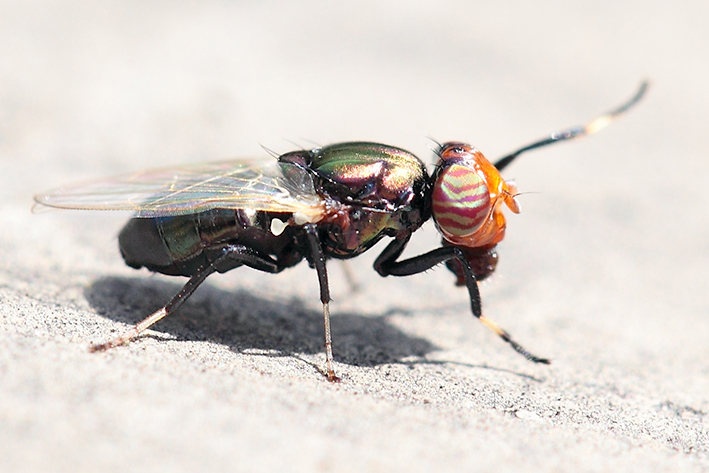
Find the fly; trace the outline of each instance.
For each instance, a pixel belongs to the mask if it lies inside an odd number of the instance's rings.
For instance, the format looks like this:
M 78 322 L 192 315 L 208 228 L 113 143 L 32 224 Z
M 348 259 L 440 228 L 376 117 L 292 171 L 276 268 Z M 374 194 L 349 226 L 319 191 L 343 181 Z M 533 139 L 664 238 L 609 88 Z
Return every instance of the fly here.
M 267 273 L 278 273 L 305 260 L 316 270 L 323 310 L 326 365 L 325 373 L 330 382 L 339 380 L 334 371 L 330 322 L 330 293 L 326 264 L 327 259 L 348 259 L 362 254 L 384 237 L 393 239 L 374 262 L 374 270 L 382 276 L 406 276 L 420 273 L 443 263 L 457 276 L 457 284 L 467 288 L 473 315 L 529 361 L 546 364 L 551 361 L 531 354 L 482 312 L 481 299 L 477 283 L 493 273 L 498 259 L 496 246 L 504 237 L 506 225 L 503 207 L 515 213 L 520 212 L 515 185 L 504 180 L 500 172 L 524 152 L 599 131 L 638 102 L 648 87 L 643 82 L 635 95 L 622 106 L 583 125 L 558 132 L 490 163 L 479 150 L 463 142 L 442 143 L 436 151 L 438 163 L 430 176 L 423 162 L 410 152 L 392 146 L 367 142 L 348 142 L 313 149 L 294 151 L 278 156 L 271 167 L 258 167 L 241 160 L 144 171 L 62 188 L 35 196 L 37 205 L 68 209 L 97 210 L 129 210 L 135 213 L 119 234 L 119 249 L 128 266 L 190 279 L 167 304 L 115 339 L 90 347 L 94 353 L 123 345 L 177 309 L 214 272 L 222 273 L 244 265 Z M 413 233 L 432 218 L 443 239 L 441 247 L 412 258 L 399 260 Z

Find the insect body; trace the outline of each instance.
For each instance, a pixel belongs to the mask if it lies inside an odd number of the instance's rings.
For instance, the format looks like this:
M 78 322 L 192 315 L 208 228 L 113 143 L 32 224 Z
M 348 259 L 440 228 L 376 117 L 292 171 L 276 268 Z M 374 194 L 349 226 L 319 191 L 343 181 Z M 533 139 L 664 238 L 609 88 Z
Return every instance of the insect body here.
M 124 344 L 179 307 L 210 274 L 245 266 L 275 274 L 306 259 L 317 271 L 324 317 L 327 378 L 336 381 L 333 363 L 329 307 L 330 298 L 326 262 L 330 258 L 345 259 L 358 256 L 386 236 L 393 239 L 373 264 L 381 276 L 405 276 L 420 273 L 443 262 L 457 275 L 458 283 L 467 287 L 473 314 L 526 358 L 537 363 L 550 363 L 526 351 L 483 313 L 477 283 L 493 272 L 497 259 L 496 246 L 505 236 L 504 206 L 517 214 L 516 188 L 502 178 L 499 172 L 524 151 L 595 132 L 638 101 L 646 90 L 646 83 L 627 104 L 585 125 L 551 135 L 498 160 L 494 165 L 469 144 L 455 142 L 440 144 L 435 172 L 429 176 L 421 159 L 397 147 L 365 142 L 352 142 L 282 154 L 269 170 L 238 161 L 147 171 L 52 191 L 35 197 L 36 203 L 49 207 L 104 210 L 131 210 L 136 213 L 119 234 L 119 248 L 127 265 L 190 278 L 183 288 L 163 307 L 118 338 L 91 348 L 95 352 Z M 399 260 L 413 233 L 431 216 L 442 236 L 442 246 L 422 255 Z

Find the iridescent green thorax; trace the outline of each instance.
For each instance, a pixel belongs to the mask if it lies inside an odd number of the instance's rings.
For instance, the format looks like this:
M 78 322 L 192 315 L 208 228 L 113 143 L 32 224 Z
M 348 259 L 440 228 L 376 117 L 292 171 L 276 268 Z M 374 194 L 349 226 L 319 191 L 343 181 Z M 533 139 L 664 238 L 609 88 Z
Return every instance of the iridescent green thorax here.
M 332 210 L 320 223 L 321 237 L 328 253 L 335 257 L 344 258 L 352 257 L 364 252 L 384 236 L 394 236 L 413 231 L 420 227 L 424 220 L 425 194 L 428 177 L 424 163 L 414 155 L 400 148 L 369 142 L 350 142 L 315 149 L 308 152 L 296 152 L 281 156 L 278 161 L 294 164 L 312 170 L 317 191 L 328 201 L 333 202 Z
M 381 144 L 366 142 L 348 142 L 329 146 L 312 151 L 312 169 L 316 171 L 317 175 L 323 178 L 322 187 L 329 191 L 330 195 L 345 195 L 353 202 L 383 210 L 393 210 L 403 205 L 408 205 L 425 184 L 427 174 L 423 162 L 414 155 L 402 149 Z

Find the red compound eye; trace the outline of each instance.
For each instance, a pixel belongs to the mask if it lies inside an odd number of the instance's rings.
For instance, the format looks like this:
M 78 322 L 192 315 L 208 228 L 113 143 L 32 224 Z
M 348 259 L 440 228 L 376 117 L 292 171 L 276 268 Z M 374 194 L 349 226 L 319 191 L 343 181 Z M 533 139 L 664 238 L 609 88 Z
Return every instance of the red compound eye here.
M 485 181 L 475 169 L 461 164 L 452 164 L 440 173 L 434 185 L 433 196 L 433 217 L 441 231 L 453 236 L 462 237 L 472 234 L 481 228 L 490 215 L 491 205 L 490 193 Z

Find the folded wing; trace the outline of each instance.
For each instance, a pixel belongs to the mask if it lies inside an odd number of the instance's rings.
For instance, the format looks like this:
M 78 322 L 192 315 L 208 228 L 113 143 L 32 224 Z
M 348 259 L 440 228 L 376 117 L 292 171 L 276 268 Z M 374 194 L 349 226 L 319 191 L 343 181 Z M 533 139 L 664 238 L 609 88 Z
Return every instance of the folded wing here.
M 289 164 L 272 162 L 270 166 L 259 167 L 248 161 L 225 161 L 198 165 L 148 170 L 56 189 L 34 197 L 37 207 L 43 206 L 66 209 L 99 210 L 125 210 L 134 212 L 136 217 L 157 217 L 189 214 L 214 209 L 248 209 L 299 214 L 300 219 L 315 222 L 320 220 L 325 212 L 323 199 L 315 192 L 312 177 L 306 170 Z M 286 174 L 280 166 L 288 166 Z

